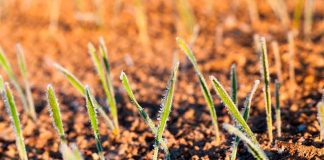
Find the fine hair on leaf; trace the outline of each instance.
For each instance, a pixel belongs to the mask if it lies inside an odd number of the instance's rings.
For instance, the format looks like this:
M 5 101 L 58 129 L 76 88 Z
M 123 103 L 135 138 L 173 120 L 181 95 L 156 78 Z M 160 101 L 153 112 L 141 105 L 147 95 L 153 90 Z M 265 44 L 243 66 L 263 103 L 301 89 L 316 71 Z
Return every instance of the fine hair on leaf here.
M 58 133 L 58 134 L 60 138 L 63 143 L 65 142 L 65 135 L 63 127 L 59 105 L 57 98 L 56 98 L 54 89 L 50 83 L 47 87 L 47 97 L 49 109 L 50 115 L 52 118 L 53 124 Z
M 243 118 L 247 123 L 247 121 L 249 117 L 251 105 L 252 100 L 253 96 L 257 89 L 260 82 L 259 80 L 255 80 L 251 90 L 250 92 L 247 96 L 244 103 L 244 108 L 242 114 Z M 232 145 L 231 149 L 232 153 L 231 154 L 231 160 L 235 160 L 236 158 L 237 153 L 238 145 L 240 141 L 239 137 L 237 135 L 234 139 L 233 145 Z
M 85 95 L 86 103 L 88 114 L 90 121 L 91 127 L 93 131 L 95 138 L 96 145 L 100 159 L 102 160 L 106 159 L 104 157 L 102 143 L 101 145 L 99 130 L 97 117 L 97 113 L 96 108 L 98 108 L 98 107 L 94 101 L 94 98 L 90 91 L 90 90 L 89 86 L 86 86 L 85 89 Z
M 210 78 L 213 84 L 213 86 L 216 92 L 224 104 L 227 108 L 233 119 L 239 127 L 241 127 L 244 132 L 251 138 L 252 142 L 256 144 L 258 143 L 253 133 L 248 125 L 241 114 L 238 109 L 234 103 L 231 99 L 227 92 L 226 92 L 224 88 L 220 83 L 215 77 L 211 76 Z
M 155 136 L 154 150 L 153 159 L 156 160 L 157 160 L 158 156 L 158 152 L 161 139 L 162 141 L 162 136 L 164 131 L 166 127 L 167 122 L 169 115 L 170 114 L 172 105 L 173 97 L 177 75 L 179 64 L 179 62 L 176 62 L 174 67 L 169 83 L 168 81 L 167 93 L 161 105 L 161 109 L 159 117 L 160 121 L 158 126 L 157 128 L 157 132 Z
M 279 137 L 281 137 L 281 118 L 280 103 L 280 81 L 279 83 L 276 79 L 275 84 L 275 92 L 276 108 L 276 119 L 277 135 Z
M 266 41 L 264 37 L 261 37 L 259 41 L 260 41 L 260 60 L 261 70 L 261 74 L 263 81 L 263 90 L 265 103 L 266 115 L 267 127 L 268 133 L 268 137 L 271 144 L 273 140 L 272 125 L 272 121 L 271 102 L 270 81 L 269 68 L 267 53 Z
M 9 83 L 3 83 L 2 77 L 0 77 L 1 80 L 0 80 L 2 84 L 0 86 L 2 87 L 0 88 L 3 99 L 12 123 L 12 126 L 14 130 L 16 137 L 16 144 L 18 151 L 20 159 L 25 160 L 27 160 L 28 159 L 23 136 L 20 122 L 19 118 L 19 114 L 16 107 L 13 95 L 9 86 Z
M 200 71 L 196 60 L 192 51 L 185 42 L 184 40 L 178 37 L 176 39 L 178 45 L 188 58 L 191 62 L 193 66 L 198 77 L 201 88 L 210 113 L 214 127 L 216 139 L 215 140 L 216 144 L 220 144 L 220 136 L 218 124 L 217 120 L 217 116 L 213 100 L 211 94 L 209 90 L 205 79 Z
M 255 143 L 241 131 L 233 126 L 225 123 L 224 125 L 223 123 L 223 128 L 228 132 L 237 136 L 242 140 L 247 147 L 249 151 L 256 159 L 261 160 L 268 160 L 268 158 L 264 152 L 260 147 L 259 143 Z

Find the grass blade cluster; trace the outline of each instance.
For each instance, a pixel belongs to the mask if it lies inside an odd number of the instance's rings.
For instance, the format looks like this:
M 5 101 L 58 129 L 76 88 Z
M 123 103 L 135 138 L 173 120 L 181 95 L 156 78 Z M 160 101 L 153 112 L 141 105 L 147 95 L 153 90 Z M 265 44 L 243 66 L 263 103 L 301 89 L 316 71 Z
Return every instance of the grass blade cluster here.
M 82 96 L 85 96 L 85 89 L 83 88 L 83 84 L 70 72 L 66 69 L 60 65 L 58 64 L 54 64 L 54 67 L 65 76 L 68 81 L 72 84 L 72 86 L 78 90 Z M 99 114 L 103 117 L 105 121 L 109 128 L 110 128 L 114 131 L 115 130 L 114 125 L 112 121 L 103 109 L 98 103 L 98 102 L 94 100 L 98 107 Z
M 247 135 L 251 138 L 253 143 L 256 144 L 258 143 L 253 133 L 241 114 L 232 100 L 223 87 L 215 77 L 211 76 L 210 78 L 213 84 L 213 86 L 216 92 L 225 105 L 235 121 L 237 125 L 241 127 Z
M 98 108 L 98 107 L 94 101 L 94 98 L 90 91 L 90 89 L 87 85 L 85 88 L 86 93 L 85 94 L 86 104 L 91 126 L 94 133 L 96 144 L 96 145 L 100 159 L 102 160 L 106 159 L 104 157 L 102 143 L 101 145 L 100 138 L 99 129 L 98 124 L 96 108 Z
M 216 144 L 220 144 L 220 136 L 219 129 L 217 121 L 217 116 L 212 97 L 207 85 L 206 81 L 203 76 L 199 69 L 197 62 L 193 54 L 193 53 L 184 40 L 178 37 L 176 39 L 178 45 L 186 55 L 193 65 L 196 73 L 199 79 L 199 81 L 204 97 L 206 102 L 209 109 L 210 114 L 212 118 L 212 121 L 214 126 L 216 139 L 215 140 Z
M 11 90 L 8 83 L 3 84 L 3 80 L 1 76 L 0 78 L 1 88 L 0 88 L 4 103 L 8 111 L 8 113 L 10 116 L 10 117 L 14 131 L 16 135 L 16 144 L 18 151 L 20 159 L 25 160 L 27 160 L 28 159 L 23 137 L 22 132 L 21 126 L 19 118 L 19 114 L 17 110 Z
M 158 152 L 160 144 L 161 139 L 162 141 L 162 136 L 165 129 L 168 118 L 171 111 L 172 104 L 174 91 L 176 79 L 177 79 L 177 73 L 179 65 L 179 62 L 176 62 L 167 88 L 168 88 L 168 90 L 165 98 L 163 101 L 161 109 L 160 118 L 159 116 L 160 122 L 157 128 L 157 132 L 155 136 L 154 150 L 153 159 L 156 160 L 157 160 L 158 156 Z
M 250 92 L 246 98 L 244 105 L 244 109 L 242 115 L 244 120 L 247 122 L 248 118 L 249 118 L 251 105 L 252 100 L 253 96 L 257 89 L 260 82 L 261 81 L 258 80 L 254 81 L 254 83 Z M 232 150 L 231 156 L 231 160 L 235 160 L 236 158 L 237 153 L 238 145 L 240 141 L 240 138 L 237 136 L 236 136 L 233 143 L 231 150 Z
M 7 74 L 10 80 L 14 86 L 16 90 L 17 91 L 23 105 L 23 107 L 25 111 L 28 115 L 30 117 L 34 120 L 36 120 L 36 115 L 33 103 L 32 104 L 28 104 L 28 102 L 23 91 L 23 90 L 19 84 L 18 80 L 15 74 L 14 73 L 12 68 L 3 50 L 0 47 L 0 64 L 3 68 Z M 27 71 L 25 66 L 24 64 L 24 69 L 25 71 L 21 70 L 23 74 L 27 74 Z M 24 57 L 20 56 L 19 55 L 18 61 L 22 61 L 20 60 Z M 18 50 L 16 51 L 20 53 L 18 54 L 24 54 Z M 26 78 L 24 76 L 24 78 L 26 82 Z M 20 63 L 20 67 L 22 67 Z M 31 97 L 31 92 L 30 95 Z M 27 90 L 26 92 L 28 92 Z M 29 91 L 30 93 L 30 90 Z M 32 100 L 31 101 L 32 103 Z
M 50 115 L 52 118 L 54 127 L 57 131 L 61 140 L 61 142 L 65 143 L 65 135 L 63 127 L 63 125 L 60 112 L 59 104 L 57 99 L 55 95 L 55 92 L 52 86 L 53 85 L 48 85 L 47 88 L 47 98 L 49 106 Z
M 264 37 L 261 37 L 260 40 L 260 45 L 259 50 L 260 48 L 260 54 L 261 74 L 264 83 L 263 87 L 263 91 L 264 95 L 266 112 L 267 118 L 266 117 L 267 122 L 268 134 L 270 143 L 272 143 L 273 139 L 272 126 L 272 122 L 271 103 L 270 82 L 269 69 L 269 67 L 267 55 L 267 51 L 266 42 Z
M 281 137 L 281 118 L 280 103 L 280 83 L 277 81 L 275 81 L 275 91 L 276 107 L 276 118 L 277 132 L 277 136 L 280 137 Z
M 261 148 L 260 148 L 259 144 L 256 144 L 252 142 L 249 138 L 250 137 L 245 136 L 243 132 L 242 132 L 238 129 L 233 126 L 228 124 L 224 124 L 223 127 L 223 128 L 231 134 L 233 134 L 239 137 L 245 144 L 248 148 L 249 151 L 256 159 L 261 160 L 268 160 L 268 158 Z
M 104 42 L 102 38 L 100 38 L 100 42 L 99 49 L 101 54 L 101 58 L 97 53 L 95 48 L 90 42 L 88 45 L 89 53 L 95 66 L 100 80 L 107 98 L 107 102 L 109 106 L 114 124 L 115 127 L 113 132 L 117 135 L 119 131 L 118 122 L 118 118 L 117 107 L 114 95 L 113 87 L 111 78 L 110 73 L 110 67 L 107 56 L 107 50 L 105 46 Z

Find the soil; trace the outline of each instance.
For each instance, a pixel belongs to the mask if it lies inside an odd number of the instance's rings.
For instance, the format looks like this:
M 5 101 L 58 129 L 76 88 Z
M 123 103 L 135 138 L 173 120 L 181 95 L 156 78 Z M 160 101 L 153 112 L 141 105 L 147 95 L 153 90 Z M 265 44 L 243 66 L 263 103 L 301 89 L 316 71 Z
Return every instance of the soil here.
M 51 64 L 56 61 L 76 75 L 85 84 L 89 84 L 101 104 L 105 105 L 105 97 L 94 67 L 87 52 L 87 42 L 98 44 L 98 37 L 103 36 L 107 44 L 118 108 L 121 132 L 119 138 L 114 137 L 100 117 L 100 134 L 106 157 L 110 159 L 152 159 L 154 136 L 139 115 L 135 106 L 131 103 L 118 78 L 122 70 L 127 74 L 136 97 L 142 106 L 152 119 L 156 120 L 165 88 L 171 71 L 174 53 L 178 53 L 181 64 L 175 91 L 174 104 L 164 135 L 170 150 L 172 159 L 229 159 L 232 136 L 221 128 L 221 145 L 215 145 L 212 123 L 194 70 L 176 44 L 175 39 L 179 32 L 177 28 L 178 18 L 173 0 L 145 0 L 145 4 L 148 22 L 149 45 L 143 45 L 139 39 L 134 14 L 134 5 L 128 1 L 122 0 L 118 14 L 113 14 L 114 1 L 103 1 L 104 13 L 103 23 L 99 26 L 90 21 L 80 21 L 75 18 L 76 7 L 73 1 L 61 1 L 60 17 L 57 30 L 53 33 L 49 32 L 49 5 L 47 1 L 33 0 L 29 7 L 22 1 L 8 1 L 0 11 L 0 44 L 12 64 L 15 72 L 19 73 L 14 46 L 17 42 L 21 43 L 25 51 L 29 77 L 36 106 L 38 118 L 36 122 L 29 120 L 23 110 L 18 98 L 16 97 L 29 159 L 62 159 L 59 149 L 59 139 L 52 124 L 47 107 L 45 92 L 47 84 L 53 84 L 59 99 L 61 111 L 68 142 L 76 144 L 86 159 L 97 159 L 95 143 L 87 115 L 84 98 L 77 92 Z M 257 1 L 260 14 L 260 22 L 256 25 L 251 25 L 245 1 L 218 1 L 214 4 L 215 12 L 207 11 L 207 1 L 199 1 L 189 0 L 201 30 L 192 48 L 199 65 L 212 91 L 208 75 L 215 75 L 229 92 L 229 72 L 231 64 L 236 64 L 239 84 L 239 107 L 242 108 L 245 97 L 256 79 L 260 79 L 259 56 L 254 52 L 253 37 L 256 33 L 266 37 L 268 42 L 275 40 L 279 41 L 283 75 L 283 82 L 281 90 L 282 116 L 282 136 L 278 138 L 274 127 L 275 143 L 269 146 L 266 128 L 264 102 L 261 84 L 252 103 L 251 116 L 248 123 L 261 145 L 270 159 L 324 159 L 324 143 L 319 141 L 319 126 L 316 105 L 321 97 L 321 91 L 324 87 L 324 1 L 315 1 L 313 25 L 312 32 L 308 40 L 300 33 L 295 39 L 295 67 L 297 88 L 292 97 L 287 90 L 291 87 L 288 73 L 289 61 L 287 31 L 281 24 L 265 1 Z M 16 150 L 14 133 L 10 125 L 10 121 L 2 103 L 0 109 L 0 159 L 15 159 L 19 156 Z M 234 123 L 226 109 L 212 90 L 219 123 Z M 269 42 L 268 50 L 271 78 L 271 92 L 274 90 L 273 82 L 277 79 L 273 52 Z M 239 144 L 238 159 L 254 159 L 244 146 Z M 96 7 L 87 0 L 82 11 L 93 12 Z M 294 1 L 289 0 L 287 4 L 290 17 L 293 17 Z M 6 81 L 9 79 L 1 68 L 1 74 Z M 165 157 L 161 151 L 160 158 Z

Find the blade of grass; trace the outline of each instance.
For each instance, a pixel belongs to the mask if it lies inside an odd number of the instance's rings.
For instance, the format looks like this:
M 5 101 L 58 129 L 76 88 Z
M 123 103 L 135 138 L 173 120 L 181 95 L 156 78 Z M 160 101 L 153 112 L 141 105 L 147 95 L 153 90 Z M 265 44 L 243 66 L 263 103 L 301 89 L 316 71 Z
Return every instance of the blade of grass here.
M 277 75 L 279 82 L 282 82 L 282 77 L 281 64 L 281 60 L 279 50 L 279 46 L 277 41 L 274 41 L 270 44 L 272 45 L 272 49 L 274 54 L 275 59 L 275 63 L 277 74 Z
M 252 142 L 256 144 L 258 143 L 253 133 L 250 128 L 247 124 L 243 117 L 240 113 L 239 111 L 232 100 L 223 87 L 215 77 L 211 76 L 210 78 L 213 84 L 213 86 L 216 92 L 223 102 L 227 108 L 233 119 L 235 120 L 236 124 L 242 128 L 252 140 Z
M 260 54 L 261 74 L 262 77 L 264 82 L 263 89 L 264 96 L 266 109 L 268 134 L 270 143 L 274 142 L 273 141 L 272 124 L 271 99 L 270 86 L 270 84 L 269 67 L 267 55 L 267 51 L 266 42 L 264 37 L 262 37 L 259 39 L 260 43 L 260 47 L 259 45 L 260 50 Z
M 288 37 L 288 44 L 289 62 L 289 94 L 291 99 L 293 99 L 295 96 L 296 83 L 295 76 L 295 61 L 294 63 L 295 57 L 295 50 L 294 33 L 292 32 L 288 32 L 287 39 Z
M 259 80 L 255 80 L 251 90 L 247 97 L 246 98 L 244 105 L 244 109 L 242 114 L 244 121 L 245 119 L 246 123 L 249 117 L 250 113 L 251 102 L 254 94 L 257 89 L 258 86 L 260 82 Z M 236 136 L 233 143 L 232 147 L 231 160 L 235 160 L 236 158 L 237 153 L 238 145 L 240 141 L 240 138 L 237 136 Z
M 220 136 L 219 129 L 217 121 L 217 116 L 212 97 L 208 88 L 207 85 L 206 81 L 200 71 L 196 60 L 191 50 L 185 42 L 184 40 L 178 37 L 176 39 L 178 45 L 186 55 L 193 65 L 196 73 L 199 79 L 199 81 L 202 91 L 210 113 L 214 127 L 216 139 L 215 140 L 216 144 L 220 144 Z
M 237 105 L 238 102 L 237 97 L 237 86 L 238 82 L 237 84 L 236 68 L 236 67 L 234 63 L 231 67 L 230 77 L 231 83 L 231 97 L 234 103 Z
M 304 36 L 309 39 L 310 33 L 311 35 L 313 20 L 313 16 L 314 4 L 314 0 L 306 0 L 305 5 L 304 18 L 305 16 L 304 25 Z
M 105 71 L 102 65 L 99 57 L 96 52 L 96 50 L 92 44 L 90 42 L 88 45 L 89 52 L 90 56 L 91 54 L 92 60 L 95 66 L 100 80 L 107 98 L 107 102 L 110 108 L 111 114 L 112 115 L 115 128 L 114 132 L 117 134 L 118 134 L 119 130 L 118 125 L 118 121 L 117 108 L 115 100 L 112 91 L 111 93 L 112 89 L 111 79 L 109 80 L 108 81 L 105 75 Z M 103 56 L 105 65 L 107 68 L 106 63 L 108 63 L 108 59 Z M 105 51 L 101 43 L 100 47 L 102 51 Z M 106 62 L 105 60 L 106 58 Z
M 60 151 L 64 160 L 83 160 L 83 158 L 81 154 L 75 145 L 70 148 L 66 143 L 62 143 L 60 146 Z
M 33 99 L 31 90 L 30 85 L 28 79 L 28 73 L 25 60 L 24 52 L 20 44 L 17 44 L 16 47 L 17 53 L 17 57 L 20 70 L 21 73 L 24 81 L 25 87 L 25 91 L 27 98 L 27 100 L 31 114 L 36 116 L 34 101 Z
M 277 132 L 277 136 L 280 137 L 281 137 L 281 118 L 280 103 L 280 84 L 276 79 L 275 84 L 275 91 L 276 107 L 276 118 Z
M 65 143 L 65 135 L 63 127 L 63 125 L 60 112 L 59 104 L 57 99 L 55 95 L 55 92 L 52 86 L 52 85 L 49 84 L 47 87 L 47 100 L 48 100 L 50 116 L 52 117 L 53 125 L 55 129 L 56 129 L 58 133 L 62 143 Z
M 97 104 L 94 101 L 94 97 L 92 95 L 88 86 L 86 86 L 85 89 L 85 94 L 86 104 L 91 126 L 94 133 L 96 144 L 96 145 L 100 159 L 102 160 L 106 159 L 104 158 L 103 149 L 103 148 L 100 141 L 100 137 L 98 124 L 96 112 L 96 108 L 99 108 L 95 106 Z
M 140 115 L 144 120 L 145 122 L 149 127 L 152 131 L 155 136 L 157 133 L 157 129 L 154 124 L 154 123 L 151 119 L 138 102 L 135 97 L 132 91 L 127 77 L 125 73 L 123 72 L 121 72 L 120 78 L 124 87 L 129 97 L 133 103 L 134 103 L 138 110 Z M 165 141 L 162 139 L 160 142 L 163 149 L 166 154 L 167 159 L 171 159 L 167 157 L 169 157 L 169 151 Z
M 139 37 L 143 45 L 148 46 L 150 45 L 149 34 L 148 34 L 147 17 L 145 11 L 145 6 L 143 0 L 133 0 L 135 12 L 135 18 L 136 22 L 139 32 Z
M 159 117 L 160 121 L 159 125 L 157 128 L 157 132 L 155 136 L 154 150 L 153 159 L 156 160 L 157 160 L 158 156 L 158 152 L 161 139 L 162 141 L 162 136 L 165 129 L 168 118 L 171 111 L 172 104 L 174 91 L 176 79 L 177 79 L 177 75 L 179 64 L 179 62 L 176 62 L 168 85 L 168 90 L 164 100 L 163 100 L 161 109 L 161 113 Z
M 31 112 L 28 106 L 28 104 L 25 96 L 23 91 L 18 82 L 17 78 L 14 73 L 8 60 L 2 48 L 0 48 L 0 64 L 3 68 L 7 74 L 10 80 L 14 86 L 16 90 L 17 91 L 22 103 L 23 107 L 25 111 L 28 115 L 28 116 L 34 120 L 36 120 L 36 115 Z
M 255 143 L 248 138 L 250 137 L 246 137 L 243 132 L 240 131 L 240 130 L 229 124 L 225 124 L 227 123 L 223 124 L 223 128 L 231 134 L 233 134 L 239 137 L 245 144 L 248 147 L 249 151 L 256 159 L 261 160 L 268 160 L 268 158 L 261 148 L 260 147 L 258 143 Z
M 322 99 L 317 105 L 318 113 L 317 117 L 320 125 L 320 141 L 323 141 L 324 137 L 324 91 L 323 89 L 323 94 Z
M 298 30 L 299 29 L 300 21 L 302 13 L 303 7 L 304 3 L 303 5 L 304 0 L 297 0 L 297 3 L 294 10 L 293 24 L 293 28 L 296 30 Z
M 60 65 L 58 64 L 54 64 L 54 66 L 58 71 L 62 73 L 73 87 L 79 91 L 79 93 L 83 96 L 85 96 L 85 91 L 83 87 L 83 84 L 71 73 L 66 69 Z M 109 128 L 114 131 L 115 129 L 112 121 L 109 117 L 105 112 L 101 106 L 99 105 L 97 101 L 94 102 L 98 105 L 95 106 L 99 106 L 98 109 L 98 110 L 100 114 L 104 119 Z
M 194 15 L 191 7 L 188 1 L 186 0 L 176 0 L 175 3 L 180 19 L 183 27 L 184 25 L 184 30 L 186 35 L 190 36 L 193 34 L 195 23 L 196 25 L 196 19 Z
M 2 84 L 0 85 L 1 87 L 1 91 L 3 99 L 12 123 L 12 126 L 16 135 L 16 143 L 20 159 L 24 160 L 28 160 L 27 154 L 24 142 L 24 138 L 23 138 L 21 126 L 19 118 L 19 114 L 16 107 L 13 96 L 8 83 L 3 83 L 2 77 L 1 76 L 0 80 Z

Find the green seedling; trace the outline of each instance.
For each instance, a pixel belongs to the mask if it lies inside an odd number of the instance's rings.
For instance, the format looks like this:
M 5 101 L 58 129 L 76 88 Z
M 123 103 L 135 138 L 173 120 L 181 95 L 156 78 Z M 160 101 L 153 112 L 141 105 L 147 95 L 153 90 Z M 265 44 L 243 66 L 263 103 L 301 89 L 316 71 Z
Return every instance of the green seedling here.
M 235 120 L 237 126 L 241 127 L 244 132 L 249 136 L 254 144 L 256 144 L 258 143 L 253 133 L 250 128 L 247 124 L 243 117 L 234 103 L 231 99 L 230 97 L 223 87 L 215 77 L 211 76 L 210 78 L 213 84 L 213 86 L 216 92 L 227 108 L 233 119 L 234 120 Z
M 166 124 L 165 124 L 171 108 L 172 98 L 173 92 L 174 88 L 173 88 L 175 81 L 177 71 L 179 63 L 177 61 L 172 74 L 171 82 L 169 83 L 170 87 L 169 88 L 167 97 L 164 101 L 163 107 L 160 118 L 160 124 L 157 128 L 154 123 L 138 102 L 135 97 L 132 91 L 127 77 L 125 73 L 123 72 L 121 73 L 120 78 L 124 87 L 124 88 L 132 102 L 134 103 L 138 110 L 140 115 L 141 116 L 152 131 L 155 136 L 159 135 L 158 142 L 156 139 L 155 143 L 155 147 L 157 147 L 156 143 L 157 144 L 161 145 L 166 155 L 166 159 L 170 160 L 170 154 L 167 146 L 165 140 L 161 137 Z M 158 153 L 154 153 L 154 157 L 158 156 L 156 154 Z
M 320 124 L 320 141 L 323 141 L 324 137 L 324 91 L 323 89 L 323 93 L 322 100 L 317 104 L 318 114 L 318 120 Z
M 244 109 L 242 114 L 244 121 L 245 119 L 246 123 L 249 117 L 251 105 L 252 100 L 253 96 L 257 89 L 260 82 L 259 80 L 255 80 L 254 83 L 254 84 L 250 92 L 246 98 L 244 104 Z M 237 153 L 238 145 L 240 141 L 240 138 L 237 136 L 236 136 L 233 143 L 231 150 L 232 150 L 231 156 L 231 160 L 235 160 L 236 158 Z
M 36 114 L 31 95 L 31 93 L 29 85 L 27 78 L 27 71 L 22 50 L 20 46 L 18 44 L 17 49 L 19 66 L 23 75 L 23 76 L 25 83 L 26 92 L 28 95 L 27 100 L 23 90 L 19 84 L 18 80 L 15 74 L 14 73 L 12 68 L 3 50 L 0 47 L 0 64 L 7 74 L 11 82 L 14 86 L 21 100 L 23 107 L 25 111 L 28 115 L 30 117 L 34 120 L 36 120 Z
M 71 83 L 74 88 L 81 93 L 82 96 L 85 96 L 85 91 L 83 87 L 83 84 L 70 72 L 66 69 L 60 65 L 58 64 L 54 64 L 54 67 L 65 76 L 67 80 Z M 109 128 L 111 128 L 112 131 L 116 131 L 116 130 L 112 121 L 109 117 L 105 112 L 103 108 L 99 105 L 97 101 L 94 100 L 95 103 L 97 104 L 99 113 L 104 119 Z M 118 134 L 116 132 L 112 132 L 116 135 Z
M 275 61 L 276 70 L 279 83 L 280 82 L 282 82 L 282 77 L 281 64 L 281 60 L 279 52 L 279 46 L 277 41 L 274 41 L 271 43 L 273 52 L 274 53 Z
M 194 67 L 196 73 L 199 79 L 199 81 L 204 97 L 206 102 L 209 109 L 210 114 L 212 118 L 212 121 L 214 126 L 216 139 L 215 140 L 216 144 L 220 144 L 220 136 L 219 129 L 217 121 L 217 116 L 212 97 L 207 85 L 206 81 L 203 76 L 199 69 L 197 62 L 192 51 L 185 42 L 184 40 L 178 37 L 176 39 L 178 45 L 186 55 L 191 62 Z
M 62 154 L 62 156 L 64 160 L 83 160 L 83 158 L 80 152 L 76 146 L 74 145 L 73 144 L 71 149 L 66 143 L 62 143 L 60 146 L 60 151 Z
M 179 15 L 180 21 L 182 25 L 183 27 L 184 25 L 184 33 L 188 36 L 189 36 L 193 35 L 195 24 L 196 26 L 196 19 L 194 15 L 191 7 L 188 1 L 186 0 L 176 0 L 175 3 Z
M 234 63 L 231 67 L 230 77 L 231 83 L 231 97 L 234 103 L 237 105 L 238 100 L 237 99 L 237 89 L 238 89 L 237 85 L 238 83 L 237 81 L 236 68 Z
M 48 85 L 47 88 L 47 98 L 49 106 L 50 115 L 52 118 L 54 127 L 57 131 L 61 140 L 62 144 L 63 143 L 67 140 L 65 140 L 65 135 L 63 127 L 63 125 L 60 112 L 59 104 L 57 99 L 55 95 L 55 92 L 52 86 L 53 85 Z
M 174 67 L 170 80 L 168 84 L 168 90 L 165 98 L 162 103 L 161 112 L 159 117 L 160 121 L 158 126 L 157 128 L 157 132 L 155 136 L 153 160 L 157 160 L 158 158 L 158 152 L 159 148 L 162 138 L 163 133 L 166 127 L 166 125 L 169 115 L 171 111 L 172 104 L 174 91 L 176 79 L 177 79 L 177 73 L 179 65 L 179 62 L 177 62 Z
M 250 153 L 258 160 L 268 160 L 268 158 L 264 152 L 260 147 L 259 143 L 254 143 L 250 138 L 250 137 L 245 136 L 245 134 L 241 131 L 233 126 L 225 123 L 224 125 L 223 123 L 223 128 L 228 132 L 231 134 L 238 136 L 244 143 L 247 147 Z
M 277 136 L 280 137 L 281 137 L 281 118 L 280 103 L 280 84 L 276 79 L 275 84 L 275 91 L 276 107 L 276 118 L 277 132 Z
M 259 48 L 260 54 L 261 75 L 263 79 L 264 84 L 263 87 L 263 91 L 264 95 L 266 112 L 267 118 L 266 117 L 267 121 L 268 134 L 270 143 L 272 143 L 273 139 L 272 126 L 272 122 L 271 105 L 271 101 L 270 84 L 269 67 L 267 55 L 267 51 L 266 42 L 264 37 L 261 37 L 260 40 L 260 44 Z
M 90 89 L 87 85 L 85 88 L 85 94 L 86 104 L 91 126 L 94 133 L 96 144 L 96 145 L 100 159 L 100 160 L 104 160 L 105 158 L 104 159 L 103 149 L 102 145 L 100 141 L 100 137 L 98 124 L 96 110 L 99 106 L 95 106 L 97 105 L 94 100 L 94 98 L 90 91 Z
M 100 80 L 107 98 L 107 102 L 109 106 L 113 120 L 115 128 L 114 133 L 118 134 L 119 130 L 118 119 L 118 114 L 116 102 L 115 100 L 113 88 L 112 81 L 110 74 L 110 67 L 108 59 L 106 46 L 105 46 L 103 38 L 100 38 L 100 42 L 99 49 L 101 54 L 100 58 L 96 51 L 96 50 L 92 44 L 90 42 L 88 46 L 89 52 L 91 56 Z M 102 61 L 99 60 L 102 59 Z
M 8 111 L 9 116 L 10 114 L 11 123 L 12 121 L 12 126 L 16 135 L 16 144 L 18 151 L 20 159 L 24 160 L 28 160 L 27 154 L 24 142 L 24 138 L 23 138 L 21 126 L 19 118 L 19 114 L 17 110 L 11 90 L 8 83 L 3 83 L 3 80 L 1 76 L 0 79 L 1 82 L 0 87 L 2 88 L 0 88 L 4 103 Z

